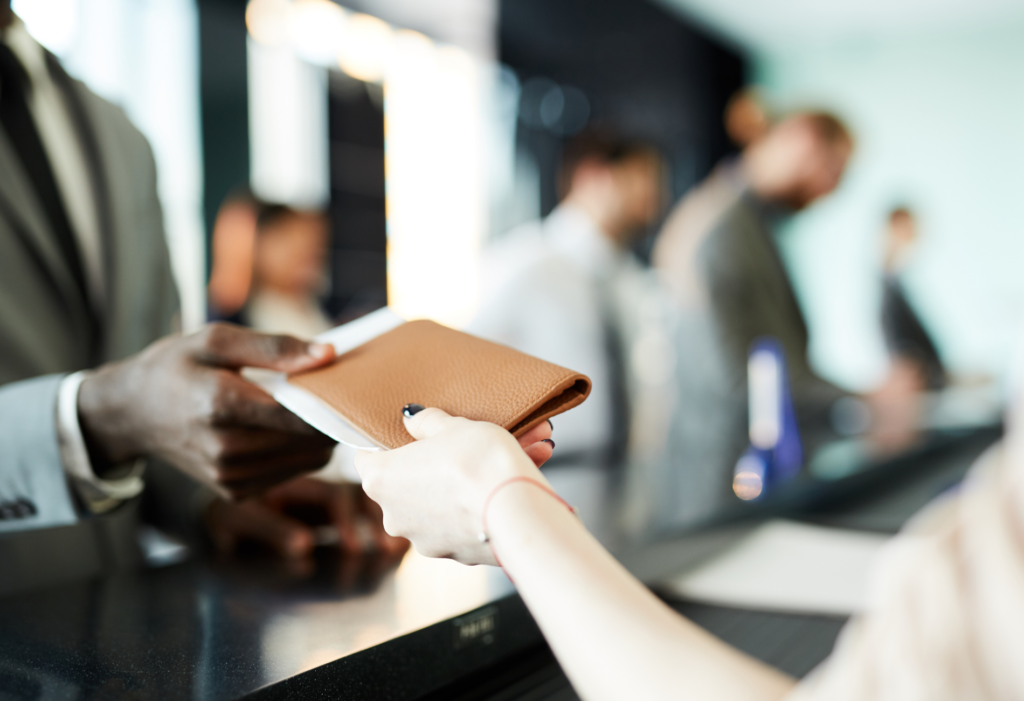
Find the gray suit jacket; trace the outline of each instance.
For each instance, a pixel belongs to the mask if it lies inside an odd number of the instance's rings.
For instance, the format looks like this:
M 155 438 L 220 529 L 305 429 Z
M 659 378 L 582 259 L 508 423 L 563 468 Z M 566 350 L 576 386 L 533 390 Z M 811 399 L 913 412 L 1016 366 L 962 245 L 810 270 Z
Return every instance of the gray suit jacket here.
M 840 390 L 818 376 L 811 367 L 808 356 L 808 329 L 794 290 L 773 239 L 773 216 L 768 207 L 747 191 L 731 168 L 723 166 L 678 205 L 666 222 L 654 253 L 654 264 L 663 274 L 681 308 L 689 313 L 709 315 L 714 328 L 718 348 L 722 355 L 730 391 L 745 391 L 747 357 L 752 343 L 760 336 L 773 336 L 785 349 L 791 388 L 798 401 L 819 404 L 842 395 Z
M 63 375 L 131 355 L 172 330 L 178 307 L 156 186 L 155 163 L 148 143 L 121 110 L 93 94 L 83 84 L 68 77 L 51 56 L 49 68 L 66 95 L 90 167 L 103 240 L 108 303 L 99 320 L 79 291 L 46 217 L 7 135 L 0 129 L 0 504 L 21 504 L 25 508 L 9 509 L 0 524 L 0 532 L 74 523 L 78 518 L 59 460 L 55 424 L 56 390 Z
M 667 220 L 654 253 L 654 262 L 672 291 L 682 315 L 677 372 L 679 383 L 671 451 L 674 461 L 685 468 L 671 470 L 665 479 L 675 485 L 663 491 L 662 520 L 673 526 L 707 516 L 733 498 L 731 491 L 732 470 L 748 445 L 746 364 L 752 343 L 761 336 L 772 336 L 784 346 L 791 390 L 805 444 L 827 431 L 829 407 L 844 392 L 815 374 L 808 357 L 808 328 L 788 275 L 773 240 L 773 215 L 736 180 L 735 173 L 726 165 L 684 199 Z

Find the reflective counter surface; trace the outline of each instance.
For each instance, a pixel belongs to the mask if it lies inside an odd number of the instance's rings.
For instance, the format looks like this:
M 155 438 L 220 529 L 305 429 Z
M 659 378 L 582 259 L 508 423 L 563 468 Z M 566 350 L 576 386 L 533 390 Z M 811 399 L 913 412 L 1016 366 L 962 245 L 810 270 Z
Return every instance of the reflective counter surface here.
M 399 562 L 344 560 L 326 553 L 298 568 L 259 559 L 223 561 L 198 559 L 181 564 L 98 578 L 0 598 L 0 699 L 133 699 L 418 698 L 446 687 L 469 674 L 543 644 L 539 631 L 501 570 L 426 559 L 411 551 Z M 817 521 L 884 531 L 896 529 L 907 516 L 959 478 L 977 455 L 999 436 L 995 428 L 941 436 L 898 459 L 877 462 L 839 480 L 810 480 L 773 500 L 745 505 L 713 524 L 638 545 L 619 538 L 609 522 L 614 482 L 604 471 L 578 468 L 551 469 L 552 481 L 567 498 L 581 508 L 585 522 L 646 582 L 682 571 L 717 550 L 758 519 L 781 514 Z

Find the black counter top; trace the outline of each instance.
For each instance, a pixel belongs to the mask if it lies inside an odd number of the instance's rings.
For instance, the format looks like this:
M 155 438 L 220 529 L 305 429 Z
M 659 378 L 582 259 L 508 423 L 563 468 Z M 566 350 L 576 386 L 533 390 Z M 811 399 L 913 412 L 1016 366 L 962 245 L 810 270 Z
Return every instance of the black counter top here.
M 293 568 L 259 559 L 226 562 L 207 559 L 91 580 L 0 598 L 0 699 L 169 699 L 223 700 L 245 698 L 364 698 L 415 699 L 435 692 L 474 672 L 543 644 L 540 632 L 501 570 L 426 559 L 411 551 L 400 562 L 352 561 L 324 554 L 311 566 Z M 957 477 L 998 434 L 995 430 L 976 432 L 919 453 L 902 470 L 887 468 L 887 481 L 858 492 L 846 503 L 831 500 L 825 513 L 800 500 L 799 515 L 835 525 L 854 525 L 882 530 L 900 522 Z M 681 569 L 725 539 L 736 525 L 676 536 L 641 547 L 620 549 L 621 560 L 647 581 Z M 574 502 L 601 491 L 599 474 L 591 481 L 579 473 L 570 478 L 585 486 Z M 731 624 L 730 640 L 742 646 L 742 630 Z M 724 619 L 712 616 L 704 624 L 714 632 Z
M 470 568 L 409 553 L 400 563 L 350 563 L 335 557 L 320 557 L 314 573 L 292 571 L 268 561 L 225 564 L 198 562 L 99 579 L 11 597 L 0 602 L 0 688 L 19 699 L 181 698 L 233 699 L 391 641 L 396 644 L 371 656 L 373 663 L 354 666 L 349 691 L 365 690 L 371 699 L 398 681 L 415 686 L 415 694 L 437 687 L 524 644 L 536 643 L 540 637 L 504 575 L 494 568 Z M 474 617 L 464 615 L 482 607 Z M 436 630 L 423 631 L 442 621 Z

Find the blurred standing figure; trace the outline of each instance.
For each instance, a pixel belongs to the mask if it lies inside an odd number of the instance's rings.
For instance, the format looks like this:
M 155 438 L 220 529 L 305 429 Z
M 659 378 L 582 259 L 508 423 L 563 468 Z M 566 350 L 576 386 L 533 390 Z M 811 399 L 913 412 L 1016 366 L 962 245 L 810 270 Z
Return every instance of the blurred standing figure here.
M 285 205 L 264 203 L 244 191 L 227 197 L 219 210 L 213 234 L 213 265 L 208 290 L 211 320 L 229 321 L 267 332 L 291 334 L 303 338 L 311 338 L 333 327 L 318 301 L 327 281 L 329 227 L 326 217 L 320 212 L 296 210 Z
M 891 358 L 895 361 L 909 362 L 920 374 L 922 389 L 939 390 L 945 386 L 947 378 L 946 372 L 934 342 L 907 299 L 900 279 L 918 237 L 917 222 L 912 212 L 907 207 L 899 207 L 892 210 L 889 216 L 885 236 L 885 248 L 882 311 L 882 325 L 885 342 Z
M 740 90 L 731 97 L 725 109 L 724 120 L 726 131 L 732 141 L 739 147 L 745 147 L 765 134 L 770 126 L 770 121 L 766 107 L 756 89 L 747 87 Z
M 660 210 L 664 168 L 659 154 L 648 145 L 624 141 L 599 132 L 585 132 L 571 141 L 564 151 L 561 178 L 562 202 L 545 220 L 527 224 L 499 240 L 488 252 L 483 269 L 484 295 L 482 307 L 468 330 L 549 361 L 584 372 L 593 379 L 594 389 L 588 402 L 558 420 L 558 457 L 562 459 L 583 458 L 593 462 L 622 460 L 628 439 L 629 397 L 626 362 L 630 321 L 652 280 L 627 248 L 632 240 L 654 221 Z
M 258 212 L 253 260 L 253 271 L 251 292 L 241 314 L 243 322 L 259 331 L 290 334 L 302 338 L 311 338 L 333 327 L 318 301 L 325 284 L 329 237 L 328 223 L 322 213 L 298 211 L 283 205 L 263 205 Z
M 725 163 L 678 204 L 662 229 L 652 260 L 670 288 L 682 315 L 679 408 L 673 442 L 681 464 L 704 465 L 707 469 L 684 478 L 705 480 L 699 485 L 689 482 L 665 493 L 667 510 L 678 509 L 687 519 L 715 507 L 716 497 L 728 498 L 731 469 L 747 444 L 746 371 L 749 350 L 757 337 L 772 336 L 784 347 L 793 399 L 802 426 L 827 418 L 827 408 L 844 393 L 815 373 L 808 358 L 808 327 L 775 242 L 776 228 L 788 217 L 832 192 L 838 185 L 852 150 L 852 136 L 838 118 L 820 111 L 793 114 L 753 139 L 737 159 Z
M 653 259 L 683 307 L 710 306 L 725 350 L 740 371 L 745 368 L 748 349 L 757 336 L 770 335 L 779 339 L 785 347 L 794 387 L 834 394 L 833 388 L 815 375 L 807 358 L 808 333 L 804 317 L 774 240 L 775 230 L 782 220 L 832 192 L 838 185 L 852 150 L 852 139 L 844 125 L 833 116 L 822 113 L 802 113 L 789 117 L 750 144 L 736 161 L 723 164 L 675 208 L 662 230 Z
M 211 272 L 207 288 L 208 318 L 212 321 L 237 319 L 238 314 L 247 301 L 252 286 L 253 266 L 257 220 L 260 204 L 247 188 L 241 188 L 226 197 L 219 207 L 213 228 L 211 246 Z

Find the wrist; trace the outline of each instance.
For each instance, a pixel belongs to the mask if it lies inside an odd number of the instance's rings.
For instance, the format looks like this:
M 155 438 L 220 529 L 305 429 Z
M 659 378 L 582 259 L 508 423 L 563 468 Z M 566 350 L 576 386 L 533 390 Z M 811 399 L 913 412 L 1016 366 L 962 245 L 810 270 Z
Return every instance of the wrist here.
M 134 442 L 134 433 L 131 429 L 127 384 L 119 377 L 123 370 L 117 365 L 109 365 L 99 369 L 96 373 L 84 379 L 79 389 L 77 403 L 79 423 L 86 446 L 97 475 L 117 464 L 141 457 L 143 451 Z
M 578 525 L 579 521 L 573 508 L 553 490 L 544 478 L 538 473 L 530 477 L 515 477 L 498 484 L 486 502 L 482 516 L 482 531 L 491 546 L 496 558 L 500 559 L 502 564 L 507 566 L 509 557 L 514 564 L 516 553 L 535 549 L 538 544 L 549 541 L 552 535 L 565 525 L 565 519 Z
M 475 471 L 472 491 L 466 494 L 471 498 L 465 505 L 472 512 L 481 513 L 494 489 L 506 481 L 523 477 L 535 478 L 544 482 L 543 477 L 530 459 L 508 432 L 495 426 L 495 433 L 499 433 L 496 440 L 482 440 L 478 455 L 482 456 L 477 464 L 486 468 Z

